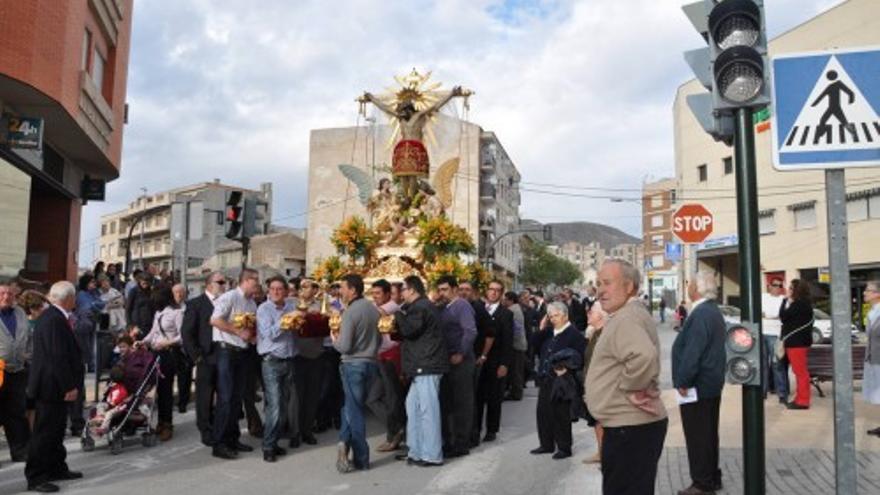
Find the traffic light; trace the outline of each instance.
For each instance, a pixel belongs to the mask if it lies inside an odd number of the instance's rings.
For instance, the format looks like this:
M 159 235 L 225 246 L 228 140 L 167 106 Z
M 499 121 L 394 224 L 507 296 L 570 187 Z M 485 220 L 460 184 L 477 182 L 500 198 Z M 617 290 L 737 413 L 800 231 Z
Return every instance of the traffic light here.
M 725 344 L 727 354 L 726 365 L 726 379 L 731 384 L 761 386 L 761 357 L 758 326 L 754 323 L 745 322 L 730 326 L 727 330 Z
M 767 44 L 763 5 L 762 0 L 702 0 L 683 6 L 683 10 L 697 31 L 707 43 L 706 47 L 685 52 L 683 56 L 707 92 L 686 96 L 687 104 L 705 131 L 716 140 L 732 145 L 734 131 L 733 113 L 736 108 L 766 106 L 769 102 L 770 85 L 768 81 Z
M 262 226 L 265 223 L 267 203 L 258 201 L 256 198 L 246 198 L 244 203 L 243 224 L 243 232 L 242 236 L 250 239 L 257 235 L 264 234 Z
M 229 192 L 226 203 L 225 213 L 226 227 L 226 232 L 225 234 L 228 239 L 241 240 L 243 231 L 242 227 L 243 215 L 243 192 L 239 190 L 234 190 Z

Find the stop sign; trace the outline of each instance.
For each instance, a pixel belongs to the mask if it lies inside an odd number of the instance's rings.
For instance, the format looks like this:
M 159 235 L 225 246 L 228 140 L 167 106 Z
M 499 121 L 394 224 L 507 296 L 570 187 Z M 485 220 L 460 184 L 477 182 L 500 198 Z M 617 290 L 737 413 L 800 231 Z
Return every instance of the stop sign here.
M 685 204 L 678 208 L 672 218 L 672 228 L 673 232 L 682 242 L 690 244 L 701 243 L 712 233 L 714 221 L 712 214 L 701 204 Z

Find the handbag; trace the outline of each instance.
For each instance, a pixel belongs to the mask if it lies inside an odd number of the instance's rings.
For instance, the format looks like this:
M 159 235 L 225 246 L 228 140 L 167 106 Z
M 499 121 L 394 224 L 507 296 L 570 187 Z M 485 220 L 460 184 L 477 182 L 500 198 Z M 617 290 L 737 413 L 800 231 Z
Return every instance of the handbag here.
M 774 352 L 778 360 L 780 360 L 784 358 L 786 354 L 784 345 L 785 341 L 793 335 L 807 328 L 811 328 L 814 324 L 814 320 L 811 321 L 793 331 L 787 335 L 776 342 L 775 345 Z

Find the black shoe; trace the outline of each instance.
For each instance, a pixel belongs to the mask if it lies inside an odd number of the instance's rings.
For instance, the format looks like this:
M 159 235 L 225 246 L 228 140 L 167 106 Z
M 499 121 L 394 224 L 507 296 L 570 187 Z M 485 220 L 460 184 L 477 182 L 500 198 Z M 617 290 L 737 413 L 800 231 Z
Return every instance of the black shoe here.
M 221 445 L 219 446 L 214 446 L 212 450 L 212 456 L 223 459 L 232 460 L 238 458 L 237 451 L 225 446 Z
M 277 456 L 283 456 L 287 455 L 287 451 L 283 448 L 276 446 L 275 446 L 273 450 L 273 453 Z
M 45 482 L 40 484 L 32 485 L 28 485 L 28 491 L 38 492 L 43 493 L 52 493 L 57 492 L 61 489 L 56 485 L 49 482 Z
M 481 441 L 486 442 L 491 442 L 496 440 L 497 438 L 497 434 L 493 432 L 487 432 Z
M 317 439 L 312 435 L 302 435 L 302 442 L 309 445 L 316 445 L 317 443 Z
M 274 451 L 263 451 L 263 460 L 266 462 L 273 463 L 277 461 L 276 455 Z
M 553 453 L 553 449 L 546 449 L 542 447 L 537 448 L 530 451 L 530 454 L 537 455 Z
M 70 431 L 71 437 L 76 438 L 82 437 L 83 433 L 83 429 L 71 429 Z
M 780 397 L 779 400 L 779 404 L 787 406 L 788 404 L 788 403 L 787 399 Z
M 880 427 L 867 431 L 867 434 L 870 435 L 880 436 Z
M 792 402 L 787 404 L 787 408 L 791 410 L 805 410 L 809 409 L 809 406 L 805 406 Z
M 232 445 L 232 449 L 239 452 L 251 452 L 255 449 L 254 448 L 250 446 L 239 441 L 237 441 Z
M 178 406 L 178 412 L 181 414 L 185 414 L 187 411 L 187 405 L 183 404 L 182 404 Z
M 202 436 L 201 439 L 201 443 L 205 446 L 209 447 L 213 447 L 214 445 L 214 439 L 209 436 Z
M 408 453 L 399 453 L 401 454 L 396 454 L 394 457 L 395 460 L 402 461 L 407 460 L 407 461 L 411 460 L 408 455 Z
M 559 450 L 552 457 L 552 459 L 557 460 L 568 458 L 572 456 L 571 451 L 567 452 Z
M 299 437 L 294 437 L 289 440 L 289 446 L 292 450 L 293 449 L 299 448 L 301 444 L 300 441 Z
M 440 467 L 444 465 L 445 464 L 441 461 L 439 462 L 435 462 L 420 460 L 414 462 L 417 466 L 422 467 Z
M 68 470 L 68 471 L 50 477 L 48 481 L 63 481 L 74 480 L 83 478 L 83 472 L 72 471 Z

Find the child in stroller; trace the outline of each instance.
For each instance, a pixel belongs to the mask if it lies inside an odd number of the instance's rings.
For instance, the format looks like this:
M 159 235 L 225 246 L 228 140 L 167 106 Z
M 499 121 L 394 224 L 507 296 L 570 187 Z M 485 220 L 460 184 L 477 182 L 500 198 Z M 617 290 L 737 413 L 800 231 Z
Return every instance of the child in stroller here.
M 152 424 L 155 389 L 159 374 L 158 359 L 143 347 L 135 346 L 132 337 L 123 334 L 117 341 L 120 358 L 111 371 L 111 379 L 103 402 L 96 405 L 90 413 L 89 428 L 84 429 L 82 441 L 83 449 L 87 451 L 93 450 L 95 443 L 92 436 L 106 436 L 114 455 L 122 451 L 124 436 L 136 434 L 139 429 L 144 431 L 143 438 L 144 446 L 153 446 L 156 442 L 155 430 Z
M 104 395 L 104 400 L 96 405 L 93 416 L 89 419 L 89 427 L 92 428 L 96 436 L 103 436 L 110 426 L 114 418 L 118 416 L 126 410 L 128 405 L 126 401 L 130 394 L 123 383 L 124 375 L 124 368 L 117 366 L 110 370 L 110 382 L 107 390 Z

